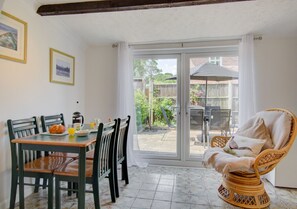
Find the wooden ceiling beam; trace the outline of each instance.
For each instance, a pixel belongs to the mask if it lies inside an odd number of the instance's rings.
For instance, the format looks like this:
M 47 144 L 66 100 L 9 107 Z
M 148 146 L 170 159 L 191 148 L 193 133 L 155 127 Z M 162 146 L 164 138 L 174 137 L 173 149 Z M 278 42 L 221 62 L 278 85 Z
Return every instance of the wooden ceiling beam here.
M 149 9 L 160 8 L 165 8 L 187 6 L 213 4 L 233 2 L 248 1 L 252 0 L 102 0 L 104 1 L 99 1 L 79 2 L 71 3 L 55 4 L 43 5 L 38 8 L 37 13 L 42 16 L 60 15 L 79 14 L 89 13 L 110 12 L 120 11 Z

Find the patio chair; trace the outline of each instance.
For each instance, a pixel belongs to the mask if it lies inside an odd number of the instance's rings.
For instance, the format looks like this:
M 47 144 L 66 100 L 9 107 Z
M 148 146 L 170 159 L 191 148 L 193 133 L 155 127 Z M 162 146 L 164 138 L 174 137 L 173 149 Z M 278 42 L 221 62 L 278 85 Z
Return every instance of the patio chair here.
M 271 171 L 285 157 L 292 145 L 295 139 L 297 131 L 297 121 L 294 114 L 284 109 L 270 109 L 258 113 L 239 129 L 233 137 L 219 136 L 213 137 L 211 144 L 212 148 L 207 150 L 204 155 L 203 163 L 206 165 L 212 165 L 218 172 L 222 173 L 223 182 L 218 189 L 218 197 L 231 204 L 243 208 L 263 208 L 268 207 L 270 203 L 270 199 L 264 187 L 261 176 Z M 242 151 L 243 148 L 247 146 L 247 142 L 249 145 L 245 150 L 245 154 L 240 156 L 238 151 Z M 249 151 L 253 155 L 246 156 Z M 227 151 L 232 147 L 232 152 Z M 239 141 L 241 137 L 243 140 Z
M 205 106 L 205 118 L 208 122 L 209 121 L 211 114 L 211 110 L 214 109 L 220 109 L 220 106 Z
M 114 158 L 116 134 L 117 120 L 104 124 L 103 123 L 99 124 L 96 141 L 93 159 L 86 159 L 86 184 L 92 184 L 92 190 L 87 192 L 92 192 L 96 209 L 100 209 L 99 186 L 99 181 L 108 176 L 109 181 L 110 191 L 112 202 L 116 201 L 115 189 L 114 180 Z M 54 171 L 55 181 L 55 185 L 56 209 L 61 209 L 61 197 L 60 190 L 69 190 L 69 188 L 62 188 L 60 184 L 61 181 L 74 182 L 78 184 L 79 180 L 79 174 L 78 170 L 79 166 L 79 159 L 71 162 L 60 167 Z
M 170 120 L 169 120 L 165 109 L 163 109 L 165 108 L 161 106 L 161 110 L 164 118 L 168 126 L 168 128 L 172 127 Z
M 190 109 L 190 130 L 201 130 L 201 142 L 203 141 L 204 143 L 204 110 L 202 109 Z M 195 139 L 195 143 L 193 144 L 198 144 L 198 135 Z
M 53 208 L 53 173 L 54 169 L 60 165 L 69 161 L 69 159 L 60 157 L 42 156 L 44 155 L 40 151 L 36 151 L 24 150 L 24 177 L 35 178 L 35 184 L 26 183 L 24 185 L 35 186 L 34 192 L 38 192 L 38 188 L 46 186 L 48 187 L 48 208 Z M 12 168 L 11 173 L 12 177 L 11 180 L 10 205 L 10 209 L 14 209 L 17 190 L 19 172 L 18 171 L 18 155 L 17 144 L 11 142 L 14 139 L 20 138 L 28 136 L 35 134 L 39 134 L 39 131 L 37 121 L 35 116 L 31 118 L 15 120 L 8 119 L 7 123 L 9 135 L 11 150 L 11 154 Z M 40 178 L 45 179 L 42 181 L 48 180 L 48 185 L 40 185 Z
M 215 131 L 213 130 L 220 131 L 221 131 L 221 135 L 227 135 L 227 133 L 230 133 L 230 125 L 231 109 L 211 109 L 210 112 L 209 127 L 209 131 Z

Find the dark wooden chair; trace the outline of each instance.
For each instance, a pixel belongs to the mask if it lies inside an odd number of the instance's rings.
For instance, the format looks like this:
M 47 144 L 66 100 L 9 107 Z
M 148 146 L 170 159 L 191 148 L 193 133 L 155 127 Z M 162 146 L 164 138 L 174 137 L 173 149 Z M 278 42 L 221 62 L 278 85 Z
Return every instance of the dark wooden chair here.
M 128 134 L 130 122 L 130 116 L 126 116 L 128 117 L 124 119 L 118 119 L 118 137 L 116 141 L 116 147 L 117 151 L 115 154 L 115 159 L 117 159 L 114 164 L 115 168 L 114 167 L 115 175 L 115 188 L 116 196 L 119 197 L 118 179 L 117 168 L 119 164 L 121 164 L 122 180 L 125 180 L 125 184 L 129 184 L 128 170 L 127 159 L 127 144 Z
M 107 176 L 109 179 L 109 183 L 112 202 L 116 202 L 114 179 L 114 161 L 115 143 L 116 137 L 117 119 L 113 122 L 107 123 L 105 124 L 101 123 L 98 128 L 97 138 L 95 146 L 93 159 L 86 159 L 86 184 L 91 184 L 93 189 L 92 191 L 85 191 L 93 193 L 95 205 L 96 209 L 100 209 L 99 186 L 99 181 Z M 56 209 L 61 209 L 60 203 L 61 201 L 60 196 L 61 190 L 69 190 L 69 188 L 62 188 L 60 184 L 61 181 L 74 182 L 78 184 L 79 179 L 78 172 L 79 162 L 80 161 L 76 160 L 55 170 L 54 174 L 55 178 L 56 200 Z
M 35 178 L 35 184 L 24 183 L 26 185 L 35 186 L 34 192 L 38 192 L 38 188 L 44 186 L 40 184 L 40 178 L 48 179 L 48 208 L 53 208 L 53 172 L 57 167 L 66 162 L 70 160 L 66 158 L 58 157 L 44 156 L 44 154 L 39 151 L 24 150 L 24 177 Z M 8 119 L 7 123 L 10 141 L 14 139 L 29 136 L 35 134 L 39 134 L 38 124 L 35 116 L 31 118 L 15 120 Z M 11 186 L 10 209 L 13 209 L 15 206 L 15 202 L 17 190 L 18 180 L 19 175 L 18 170 L 18 159 L 17 144 L 13 143 L 10 143 L 11 148 L 12 170 Z

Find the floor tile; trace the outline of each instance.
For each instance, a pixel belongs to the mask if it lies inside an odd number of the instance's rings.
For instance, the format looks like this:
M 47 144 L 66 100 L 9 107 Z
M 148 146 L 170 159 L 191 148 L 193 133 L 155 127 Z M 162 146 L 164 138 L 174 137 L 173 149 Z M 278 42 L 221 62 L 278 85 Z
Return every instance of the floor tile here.
M 160 185 L 160 183 L 157 187 L 157 191 L 162 192 L 172 192 L 173 190 L 173 186 L 169 185 Z
M 158 190 L 155 194 L 155 195 L 154 199 L 156 200 L 160 200 L 171 201 L 172 197 L 172 193 L 168 192 L 158 192 Z
M 146 208 L 150 209 L 152 204 L 152 202 L 153 200 L 144 199 L 136 198 L 132 206 L 133 209 L 133 207 L 136 208 L 143 208 L 147 209 Z
M 112 203 L 110 196 L 109 184 L 108 179 L 103 179 L 100 183 L 100 201 L 102 209 L 158 209 L 156 208 L 165 209 L 223 209 L 240 209 L 231 205 L 220 199 L 217 194 L 217 189 L 221 181 L 221 175 L 212 169 L 174 167 L 158 166 L 149 166 L 145 168 L 129 167 L 129 174 L 130 184 L 126 185 L 124 181 L 119 180 L 120 197 L 116 199 L 116 203 Z M 271 199 L 270 209 L 277 209 L 282 208 L 287 209 L 297 209 L 297 189 L 291 189 L 275 188 L 268 182 L 264 180 L 265 187 Z M 40 189 L 38 193 L 32 194 L 25 199 L 26 208 L 30 208 L 47 209 L 47 190 Z M 77 198 L 73 195 L 68 197 L 66 192 L 62 192 L 61 203 L 61 208 L 66 209 L 77 209 Z M 86 193 L 86 209 L 94 209 L 93 194 Z M 88 184 L 87 189 L 92 189 Z M 15 207 L 18 208 L 18 202 Z
M 146 190 L 155 191 L 158 185 L 156 184 L 143 183 L 141 187 L 139 188 L 142 190 Z
M 191 207 L 191 205 L 186 203 L 178 203 L 172 202 L 171 205 L 171 209 L 190 209 Z
M 140 189 L 138 195 L 137 193 L 137 198 L 150 199 L 154 199 L 155 191 L 141 190 Z
M 171 206 L 171 202 L 167 201 L 154 200 L 152 204 L 151 209 L 170 209 Z

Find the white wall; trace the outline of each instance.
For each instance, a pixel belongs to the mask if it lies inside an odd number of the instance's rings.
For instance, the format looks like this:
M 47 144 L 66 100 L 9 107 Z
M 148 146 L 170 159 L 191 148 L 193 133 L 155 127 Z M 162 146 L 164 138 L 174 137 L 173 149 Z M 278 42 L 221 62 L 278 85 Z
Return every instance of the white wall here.
M 107 45 L 109 46 L 93 47 L 88 48 L 86 55 L 86 81 L 86 112 L 85 116 L 87 121 L 91 121 L 96 117 L 101 119 L 102 121 L 106 121 L 110 118 L 116 117 L 116 82 L 117 78 L 116 74 L 117 60 L 117 48 L 112 48 L 112 45 Z
M 257 107 L 257 112 L 272 107 L 279 107 L 288 109 L 297 114 L 297 84 L 296 80 L 297 76 L 297 38 L 273 37 L 267 37 L 263 36 L 263 40 L 259 41 L 255 41 L 255 61 L 257 72 L 256 71 Z M 86 78 L 88 81 L 86 85 L 86 116 L 91 119 L 95 115 L 105 120 L 109 117 L 113 117 L 115 108 L 115 88 L 117 57 L 116 49 L 108 45 L 103 47 L 92 47 L 87 50 L 87 71 Z M 270 181 L 278 186 L 297 187 L 297 182 L 295 176 L 297 172 L 297 166 L 291 166 L 296 162 L 297 154 L 297 142 L 295 142 L 287 157 L 280 163 L 275 173 L 272 173 Z M 99 95 L 98 98 L 93 95 Z
M 296 80 L 297 76 L 297 38 L 288 38 L 270 37 L 268 38 L 264 36 L 262 41 L 255 41 L 255 60 L 256 68 L 257 110 L 258 111 L 273 107 L 279 107 L 288 109 L 297 115 L 297 84 Z M 273 184 L 277 186 L 292 187 L 297 188 L 297 182 L 296 178 L 297 168 L 296 164 L 297 154 L 297 143 L 296 140 L 289 153 L 283 161 L 278 166 L 275 171 L 270 174 L 268 178 Z
M 10 189 L 10 147 L 5 124 L 8 118 L 14 119 L 51 114 L 64 113 L 65 115 L 66 123 L 71 123 L 71 113 L 78 110 L 84 112 L 85 108 L 85 56 L 86 46 L 80 38 L 76 37 L 54 18 L 48 18 L 37 15 L 33 5 L 28 0 L 5 1 L 3 10 L 27 22 L 28 24 L 28 35 L 27 64 L 18 63 L 0 58 L 0 145 L 1 149 L 0 154 L 0 208 L 5 208 L 6 201 L 9 201 Z M 49 48 L 51 47 L 69 54 L 76 58 L 75 86 L 71 86 L 52 83 L 49 82 Z M 79 104 L 75 103 L 79 100 Z

